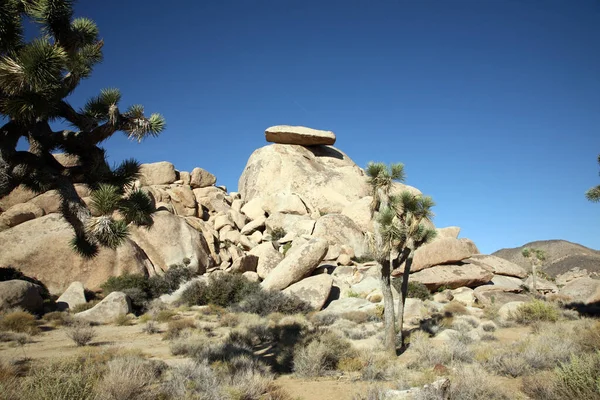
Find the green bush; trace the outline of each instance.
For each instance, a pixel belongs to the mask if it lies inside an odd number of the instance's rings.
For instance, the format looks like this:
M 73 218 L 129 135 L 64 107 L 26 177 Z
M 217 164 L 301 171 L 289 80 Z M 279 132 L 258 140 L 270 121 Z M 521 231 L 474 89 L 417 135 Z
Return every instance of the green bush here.
M 149 278 L 141 274 L 126 274 L 115 277 L 110 277 L 101 287 L 105 295 L 115 291 L 124 292 L 130 297 L 134 311 L 138 314 L 142 313 L 147 309 L 149 301 L 162 295 L 171 293 L 177 289 L 181 284 L 193 276 L 193 271 L 184 265 L 172 265 L 163 276 L 154 276 Z
M 420 299 L 424 301 L 433 298 L 428 288 L 423 283 L 419 282 L 413 282 L 409 281 L 408 286 L 408 298 L 416 298 Z
M 294 296 L 290 296 L 278 291 L 260 290 L 250 294 L 240 302 L 231 306 L 232 311 L 258 314 L 262 316 L 266 316 L 272 313 L 292 314 L 301 313 L 307 313 L 313 310 L 310 305 Z
M 277 241 L 281 239 L 286 236 L 286 231 L 282 228 L 281 227 L 277 227 L 277 228 L 272 229 L 271 234 L 271 240 L 273 241 Z
M 553 304 L 540 300 L 533 300 L 533 301 L 520 305 L 512 314 L 510 318 L 521 324 L 529 324 L 541 321 L 556 322 L 560 316 L 559 309 Z
M 214 274 L 209 277 L 208 283 L 199 281 L 189 286 L 182 294 L 180 301 L 181 304 L 190 305 L 202 305 L 211 304 L 223 307 L 227 307 L 240 302 L 251 294 L 261 290 L 259 282 L 251 282 L 241 275 L 229 274 L 224 273 L 222 274 Z
M 573 355 L 568 363 L 561 363 L 555 372 L 557 380 L 556 385 L 557 398 L 565 399 L 569 398 L 576 399 L 587 399 L 591 400 L 600 399 L 600 351 L 593 354 Z

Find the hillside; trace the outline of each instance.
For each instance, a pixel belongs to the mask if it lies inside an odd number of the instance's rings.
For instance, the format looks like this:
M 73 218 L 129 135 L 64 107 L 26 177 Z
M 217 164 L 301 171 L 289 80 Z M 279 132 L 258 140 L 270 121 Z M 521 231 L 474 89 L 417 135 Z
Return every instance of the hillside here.
M 525 244 L 521 247 L 500 249 L 492 254 L 494 255 L 503 258 L 530 270 L 530 265 L 521 253 L 525 247 L 536 248 L 544 251 L 546 255 L 546 260 L 543 266 L 544 271 L 550 276 L 555 277 L 577 268 L 580 270 L 587 270 L 588 274 L 596 274 L 600 273 L 600 251 L 594 250 L 581 245 L 563 240 L 546 240 L 542 241 L 536 241 Z

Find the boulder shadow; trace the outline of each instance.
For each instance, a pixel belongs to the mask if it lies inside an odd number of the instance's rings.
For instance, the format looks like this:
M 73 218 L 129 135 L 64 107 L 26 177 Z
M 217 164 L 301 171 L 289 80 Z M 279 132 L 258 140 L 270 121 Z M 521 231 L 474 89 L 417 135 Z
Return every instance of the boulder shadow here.
M 343 160 L 345 157 L 341 152 L 334 148 L 329 146 L 321 145 L 317 145 L 313 146 L 305 146 L 310 151 L 317 157 L 326 157 L 335 158 L 341 160 Z

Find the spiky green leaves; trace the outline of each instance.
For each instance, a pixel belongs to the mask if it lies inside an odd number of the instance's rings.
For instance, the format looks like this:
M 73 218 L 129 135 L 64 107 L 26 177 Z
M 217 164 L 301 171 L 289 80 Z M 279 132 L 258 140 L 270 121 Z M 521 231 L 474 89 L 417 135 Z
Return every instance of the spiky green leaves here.
M 115 250 L 129 235 L 127 223 L 122 220 L 116 220 L 108 216 L 92 217 L 86 227 L 86 232 L 89 237 L 94 239 L 98 244 Z
M 544 251 L 539 249 L 531 248 L 527 248 L 527 247 L 522 249 L 522 255 L 533 263 L 537 264 L 546 260 L 546 255 Z
M 144 117 L 144 107 L 140 105 L 132 105 L 123 116 L 127 119 L 122 129 L 128 134 L 129 138 L 136 140 L 140 142 L 147 136 L 157 136 L 165 129 L 165 121 L 162 115 L 155 113 L 148 118 Z
M 369 177 L 369 184 L 376 189 L 382 189 L 386 194 L 390 191 L 392 182 L 397 181 L 405 181 L 404 165 L 401 163 L 392 163 L 389 167 L 380 162 L 369 162 L 366 169 L 367 176 Z
M 140 190 L 133 190 L 127 197 L 123 198 L 119 206 L 119 210 L 120 212 L 128 223 L 133 223 L 137 225 L 144 225 L 148 226 L 153 224 L 152 215 L 156 210 L 155 209 L 154 203 L 150 197 L 144 192 Z
M 75 18 L 71 24 L 72 38 L 74 47 L 79 48 L 88 45 L 93 44 L 97 42 L 99 33 L 98 28 L 94 21 L 90 19 L 86 18 Z
M 105 215 L 111 215 L 114 211 L 118 209 L 122 196 L 122 189 L 111 185 L 101 184 L 98 189 L 93 191 L 91 195 L 91 207 L 94 214 Z
M 42 25 L 47 32 L 53 35 L 58 42 L 64 42 L 70 33 L 70 24 L 73 13 L 73 0 L 31 0 L 24 3 L 25 5 L 25 11 L 38 23 Z
M 600 202 L 600 186 L 596 186 L 596 187 L 590 189 L 585 193 L 586 199 L 592 202 Z
M 84 114 L 99 121 L 104 121 L 109 119 L 111 115 L 111 109 L 117 106 L 121 98 L 121 94 L 119 90 L 115 88 L 107 88 L 101 90 L 100 95 L 97 96 L 89 100 L 85 105 L 83 109 Z
M 20 11 L 20 1 L 16 0 L 4 0 L 0 2 L 0 54 L 4 54 L 11 50 L 15 49 L 20 45 L 23 34 Z

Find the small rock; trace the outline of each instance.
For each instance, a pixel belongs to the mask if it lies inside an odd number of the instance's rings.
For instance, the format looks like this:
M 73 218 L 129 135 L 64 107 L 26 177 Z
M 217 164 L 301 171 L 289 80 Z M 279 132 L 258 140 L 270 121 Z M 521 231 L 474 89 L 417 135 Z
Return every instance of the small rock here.
M 87 302 L 85 295 L 85 290 L 84 285 L 80 282 L 76 281 L 71 283 L 64 293 L 56 300 L 57 307 L 60 312 L 67 309 L 72 309 L 76 306 Z
M 130 300 L 126 294 L 122 292 L 112 292 L 99 303 L 90 309 L 82 312 L 76 313 L 74 316 L 75 318 L 97 323 L 109 323 L 119 316 L 128 314 L 132 312 Z

